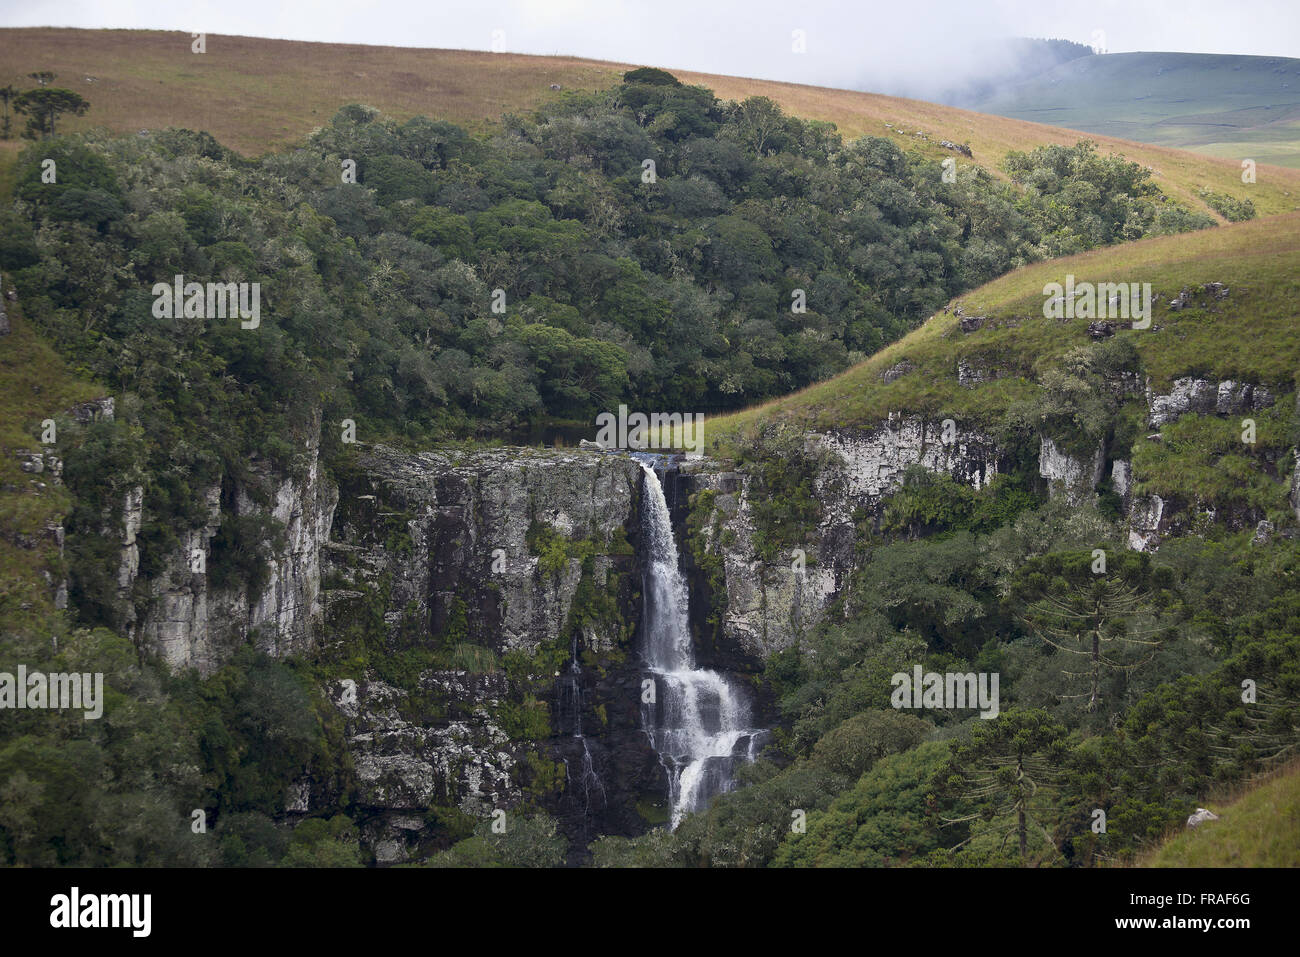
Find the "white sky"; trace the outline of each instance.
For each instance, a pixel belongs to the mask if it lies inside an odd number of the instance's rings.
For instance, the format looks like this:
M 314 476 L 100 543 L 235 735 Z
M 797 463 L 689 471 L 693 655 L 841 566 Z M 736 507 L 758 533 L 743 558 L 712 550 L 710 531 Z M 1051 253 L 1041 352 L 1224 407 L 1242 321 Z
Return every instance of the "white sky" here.
M 1168 51 L 1300 56 L 1300 0 L 862 0 L 858 2 L 769 0 L 425 0 L 421 2 L 222 0 L 207 3 L 178 0 L 119 0 L 115 2 L 0 0 L 0 26 L 59 26 L 161 29 L 306 40 L 438 48 L 491 49 L 493 30 L 503 31 L 508 52 L 571 55 L 674 68 L 866 89 L 919 85 L 945 87 L 985 68 L 996 39 L 1009 36 L 1057 37 L 1090 44 L 1099 30 L 1109 52 Z M 805 31 L 806 54 L 792 53 L 793 30 Z

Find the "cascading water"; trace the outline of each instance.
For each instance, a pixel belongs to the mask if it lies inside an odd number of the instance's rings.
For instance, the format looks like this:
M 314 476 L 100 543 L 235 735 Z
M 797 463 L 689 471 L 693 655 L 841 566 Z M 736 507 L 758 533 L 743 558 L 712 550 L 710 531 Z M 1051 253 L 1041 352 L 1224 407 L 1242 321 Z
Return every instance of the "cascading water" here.
M 567 757 L 562 757 L 566 772 L 566 781 L 570 794 L 576 798 L 577 789 L 581 788 L 584 812 L 589 815 L 592 811 L 605 806 L 607 798 L 603 782 L 596 771 L 588 742 L 583 732 L 582 715 L 584 708 L 584 699 L 582 687 L 582 673 L 575 632 L 571 647 L 571 659 L 558 683 L 557 713 L 561 727 L 567 724 L 572 727 L 572 737 L 582 743 L 582 766 L 579 779 L 575 785 Z
M 733 771 L 737 760 L 753 761 L 762 730 L 751 728 L 748 702 L 729 680 L 715 671 L 696 669 L 688 623 L 689 592 L 679 567 L 670 514 L 661 482 L 652 465 L 642 460 L 645 482 L 643 517 L 647 557 L 644 594 L 644 660 L 655 685 L 654 701 L 642 703 L 642 723 L 668 774 L 672 829 L 676 828 L 685 814 L 706 806 L 711 797 L 731 789 Z

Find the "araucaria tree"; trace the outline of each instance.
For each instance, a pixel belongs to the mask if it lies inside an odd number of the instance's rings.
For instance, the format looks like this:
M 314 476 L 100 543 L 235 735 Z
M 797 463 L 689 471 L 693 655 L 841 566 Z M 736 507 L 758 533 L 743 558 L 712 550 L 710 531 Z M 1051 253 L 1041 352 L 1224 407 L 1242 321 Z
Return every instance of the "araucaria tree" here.
M 967 741 L 953 745 L 950 762 L 935 778 L 935 795 L 949 805 L 961 802 L 975 806 L 973 813 L 953 818 L 940 817 L 944 827 L 982 820 L 988 823 L 956 847 L 954 851 L 985 833 L 1002 834 L 1001 848 L 1012 834 L 1016 835 L 1020 861 L 1027 862 L 1030 825 L 1040 827 L 1049 845 L 1056 847 L 1041 818 L 1049 806 L 1064 772 L 1066 729 L 1043 710 L 1009 709 L 993 720 L 976 722 Z
M 1013 593 L 1023 606 L 1022 617 L 1036 636 L 1060 653 L 1085 659 L 1083 671 L 1064 670 L 1068 679 L 1084 679 L 1086 691 L 1059 694 L 1062 699 L 1087 697 L 1087 712 L 1095 712 L 1101 704 L 1104 672 L 1133 670 L 1150 660 L 1168 635 L 1169 628 L 1160 621 L 1159 609 L 1164 603 L 1171 574 L 1167 568 L 1153 567 L 1147 555 L 1130 552 L 1113 553 L 1099 548 L 1089 552 L 1066 552 L 1047 555 L 1029 562 L 1019 575 Z
M 42 139 L 55 134 L 55 118 L 63 114 L 83 115 L 91 105 L 77 93 L 64 89 L 43 87 L 23 92 L 13 99 L 15 111 L 28 115 L 27 127 L 22 136 L 29 139 Z
M 0 89 L 0 100 L 3 104 L 3 115 L 2 128 L 0 128 L 0 138 L 7 140 L 11 138 L 11 127 L 10 106 L 11 102 L 18 94 L 18 90 L 10 84 Z

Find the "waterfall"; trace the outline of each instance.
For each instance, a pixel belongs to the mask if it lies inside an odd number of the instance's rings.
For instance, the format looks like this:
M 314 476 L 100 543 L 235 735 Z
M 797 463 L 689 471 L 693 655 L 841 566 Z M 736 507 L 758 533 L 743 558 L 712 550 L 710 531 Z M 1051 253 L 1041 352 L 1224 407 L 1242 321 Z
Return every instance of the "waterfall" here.
M 607 797 L 603 782 L 596 770 L 589 744 L 583 732 L 582 717 L 585 704 L 582 686 L 582 671 L 579 659 L 579 652 L 576 631 L 572 637 L 570 661 L 557 681 L 558 695 L 556 713 L 560 728 L 570 727 L 573 739 L 582 742 L 582 766 L 580 779 L 575 786 L 567 757 L 562 757 L 566 775 L 566 788 L 575 800 L 580 786 L 582 794 L 582 806 L 585 814 L 590 815 L 592 810 L 606 807 Z M 598 796 L 599 803 L 593 809 L 593 800 Z
M 642 723 L 668 774 L 672 830 L 687 813 L 705 807 L 712 796 L 730 790 L 736 760 L 752 761 L 761 730 L 750 727 L 749 706 L 743 694 L 718 672 L 696 668 L 688 623 L 689 591 L 680 570 L 670 515 L 662 485 L 652 466 L 641 460 L 644 473 L 643 520 L 647 566 L 645 573 L 643 658 L 655 688 L 654 702 L 642 702 Z

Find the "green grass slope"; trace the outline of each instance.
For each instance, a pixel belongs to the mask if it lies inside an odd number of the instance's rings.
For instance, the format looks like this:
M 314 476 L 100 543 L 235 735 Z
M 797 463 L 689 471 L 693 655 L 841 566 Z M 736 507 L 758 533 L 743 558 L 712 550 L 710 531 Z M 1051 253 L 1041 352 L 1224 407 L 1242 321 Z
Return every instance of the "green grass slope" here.
M 1293 766 L 1286 772 L 1250 790 L 1229 804 L 1207 802 L 1207 808 L 1221 816 L 1219 820 L 1206 822 L 1192 830 L 1186 830 L 1171 839 L 1139 866 L 1156 867 L 1300 867 L 1300 766 Z
M 51 482 L 48 474 L 34 475 L 22 471 L 18 450 L 39 451 L 42 420 L 53 417 L 60 427 L 67 425 L 61 414 L 75 405 L 104 395 L 104 390 L 75 375 L 47 342 L 38 336 L 24 318 L 18 303 L 6 303 L 11 324 L 10 334 L 0 339 L 0 470 L 0 619 L 10 626 L 34 622 L 53 610 L 49 588 L 43 573 L 60 576 L 61 561 L 56 542 L 47 530 L 61 521 L 72 503 L 66 489 Z
M 1030 397 L 1038 388 L 1035 379 L 1071 349 L 1089 344 L 1088 319 L 1061 321 L 1043 318 L 1043 286 L 1072 274 L 1080 282 L 1149 282 L 1160 298 L 1153 309 L 1152 329 L 1117 332 L 1131 338 L 1156 389 L 1165 389 L 1177 376 L 1192 375 L 1269 383 L 1290 392 L 1300 360 L 1300 214 L 1288 214 L 1177 236 L 1156 238 L 1033 265 L 1015 271 L 965 295 L 905 337 L 840 375 L 778 400 L 709 421 L 709 442 L 721 440 L 760 420 L 787 420 L 812 429 L 877 427 L 893 411 L 952 418 L 974 425 L 989 425 L 1014 401 Z M 1227 299 L 1210 307 L 1172 311 L 1168 303 L 1181 289 L 1220 281 L 1231 288 Z M 977 367 L 995 370 L 996 378 L 970 388 L 959 384 L 956 365 L 963 359 Z M 956 307 L 967 316 L 989 316 L 976 332 L 962 333 Z M 905 360 L 912 368 L 887 382 L 882 375 Z
M 1161 145 L 1189 149 L 1219 157 L 1300 168 L 1300 58 L 1177 53 L 1129 53 L 1075 58 L 976 104 L 975 109 L 1009 117 Z

